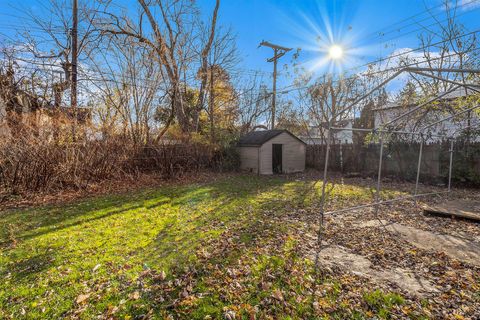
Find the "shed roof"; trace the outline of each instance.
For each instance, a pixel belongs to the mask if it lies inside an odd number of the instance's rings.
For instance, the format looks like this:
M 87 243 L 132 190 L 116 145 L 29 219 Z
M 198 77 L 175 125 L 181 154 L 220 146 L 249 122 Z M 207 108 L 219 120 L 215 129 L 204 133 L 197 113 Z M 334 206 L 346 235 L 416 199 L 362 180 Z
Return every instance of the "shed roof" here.
M 306 143 L 287 130 L 283 129 L 273 129 L 275 130 L 253 131 L 241 137 L 237 144 L 240 146 L 258 146 L 258 147 L 262 145 L 268 141 L 282 133 L 286 133 L 290 135 L 302 143 L 304 144 Z

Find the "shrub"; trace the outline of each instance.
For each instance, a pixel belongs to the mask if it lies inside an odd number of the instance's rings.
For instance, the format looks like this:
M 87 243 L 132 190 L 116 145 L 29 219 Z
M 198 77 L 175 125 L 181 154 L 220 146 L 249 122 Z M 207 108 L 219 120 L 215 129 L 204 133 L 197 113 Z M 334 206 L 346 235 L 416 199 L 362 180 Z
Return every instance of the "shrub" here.
M 207 168 L 227 170 L 235 170 L 238 165 L 238 159 L 233 148 L 217 149 L 211 145 L 196 143 L 183 143 L 177 142 L 161 144 L 148 144 L 139 146 L 121 137 L 112 137 L 102 140 L 86 140 L 75 143 L 69 142 L 55 142 L 44 139 L 37 139 L 33 137 L 24 137 L 17 139 L 6 139 L 0 143 L 0 192 L 8 194 L 18 194 L 25 192 L 84 188 L 91 183 L 109 179 L 119 179 L 129 176 L 134 176 L 140 173 L 153 173 L 165 178 L 174 178 L 190 172 L 195 172 Z
M 234 144 L 221 148 L 215 152 L 215 159 L 216 165 L 218 170 L 225 171 L 235 171 L 239 169 L 240 165 L 240 155 L 236 147 Z

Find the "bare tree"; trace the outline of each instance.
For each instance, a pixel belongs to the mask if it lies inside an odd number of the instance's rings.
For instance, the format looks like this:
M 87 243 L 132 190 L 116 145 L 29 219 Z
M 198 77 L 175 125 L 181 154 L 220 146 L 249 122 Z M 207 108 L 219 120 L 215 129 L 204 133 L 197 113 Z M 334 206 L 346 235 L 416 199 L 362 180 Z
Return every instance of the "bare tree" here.
M 239 123 L 240 133 L 244 134 L 248 132 L 253 131 L 258 128 L 268 129 L 266 125 L 268 112 L 271 110 L 271 98 L 272 94 L 268 90 L 266 85 L 259 82 L 258 76 L 253 76 L 244 92 L 240 92 L 241 96 L 239 98 Z
M 219 29 L 212 44 L 212 48 L 209 57 L 209 106 L 207 113 L 209 118 L 211 141 L 215 141 L 215 107 L 216 85 L 217 77 L 223 83 L 230 82 L 229 74 L 232 68 L 238 63 L 238 58 L 235 43 L 235 37 L 230 29 L 224 31 Z M 224 87 L 220 89 L 233 91 L 230 85 L 228 89 Z M 230 109 L 230 113 L 233 114 L 233 113 Z M 227 104 L 231 105 L 233 104 L 229 103 Z
M 439 71 L 443 69 L 474 69 L 479 67 L 478 44 L 476 33 L 469 32 L 458 20 L 458 12 L 462 5 L 459 1 L 444 1 L 444 18 L 439 18 L 437 13 L 429 12 L 436 23 L 429 27 L 423 27 L 425 32 L 419 34 L 420 48 L 419 53 L 411 52 L 400 56 L 395 59 L 398 66 L 411 66 L 426 67 L 433 70 L 424 72 L 427 76 L 410 73 L 409 80 L 396 98 L 396 103 L 403 107 L 398 109 L 398 114 L 403 113 L 414 105 L 425 102 L 439 94 L 455 89 L 458 83 L 473 83 L 479 81 L 478 76 L 462 72 L 451 72 Z M 457 100 L 450 98 L 428 104 L 410 116 L 403 119 L 395 124 L 398 129 L 408 127 L 409 130 L 415 130 L 438 119 L 444 112 L 455 114 L 459 106 L 465 106 L 473 92 L 464 87 L 454 91 L 453 95 L 458 96 Z M 466 115 L 467 128 L 470 128 L 472 115 L 470 111 Z
M 153 1 L 138 0 L 140 8 L 139 16 L 133 21 L 130 17 L 117 15 L 108 5 L 102 12 L 103 18 L 96 21 L 104 34 L 129 39 L 131 44 L 146 47 L 151 51 L 151 58 L 161 66 L 170 86 L 169 95 L 178 124 L 184 133 L 189 133 L 194 128 L 187 109 L 185 96 L 186 92 L 187 71 L 191 71 L 194 51 L 194 47 L 202 45 L 200 69 L 201 81 L 199 92 L 200 97 L 198 105 L 203 104 L 206 87 L 208 63 L 208 58 L 215 35 L 219 4 L 219 0 L 217 0 L 213 11 L 209 36 L 205 44 L 199 44 L 199 33 L 203 30 L 199 26 L 200 18 L 196 8 L 192 2 L 187 0 Z M 148 23 L 148 28 L 151 32 L 146 31 L 144 23 Z
M 147 143 L 150 139 L 150 133 L 153 123 L 155 110 L 162 101 L 165 95 L 163 76 L 159 65 L 150 63 L 150 52 L 144 47 L 134 46 L 116 42 L 109 42 L 106 47 L 100 49 L 103 54 L 95 53 L 95 61 L 87 72 L 85 81 L 89 87 L 95 87 L 93 95 L 97 103 L 92 103 L 92 108 L 98 117 L 104 136 L 108 136 L 118 126 L 123 128 L 123 134 L 129 137 L 137 144 Z
M 193 121 L 193 125 L 196 132 L 198 129 L 198 121 L 200 112 L 203 108 L 204 104 L 204 99 L 209 73 L 209 65 L 208 60 L 212 47 L 213 43 L 215 39 L 215 31 L 218 12 L 220 1 L 216 0 L 216 2 L 213 14 L 209 32 L 205 32 L 208 36 L 202 49 L 200 54 L 201 60 L 199 74 L 201 81 L 199 92 L 199 96 L 194 112 Z
M 329 126 L 335 126 L 346 120 L 353 120 L 359 107 L 350 105 L 363 87 L 360 85 L 360 81 L 358 77 L 341 77 L 335 80 L 330 76 L 325 76 L 319 80 L 308 88 L 301 98 L 306 109 L 306 114 L 313 122 L 315 126 L 319 131 L 321 139 L 326 143 L 326 135 Z
M 70 1 L 64 0 L 50 0 L 39 4 L 48 14 L 40 14 L 31 10 L 17 9 L 24 18 L 22 27 L 17 27 L 17 34 L 18 44 L 14 46 L 16 50 L 15 55 L 15 61 L 18 62 L 17 74 L 21 71 L 31 74 L 37 81 L 30 81 L 31 85 L 29 89 L 32 95 L 42 97 L 46 100 L 54 100 L 50 103 L 53 107 L 51 114 L 55 127 L 54 134 L 58 138 L 58 119 L 62 113 L 58 111 L 64 106 L 63 98 L 71 83 L 71 19 Z M 90 44 L 96 40 L 95 35 L 96 31 L 88 18 L 95 7 L 95 2 L 84 2 L 79 9 L 79 26 L 81 30 L 78 45 L 79 61 L 83 64 L 87 58 L 86 52 Z

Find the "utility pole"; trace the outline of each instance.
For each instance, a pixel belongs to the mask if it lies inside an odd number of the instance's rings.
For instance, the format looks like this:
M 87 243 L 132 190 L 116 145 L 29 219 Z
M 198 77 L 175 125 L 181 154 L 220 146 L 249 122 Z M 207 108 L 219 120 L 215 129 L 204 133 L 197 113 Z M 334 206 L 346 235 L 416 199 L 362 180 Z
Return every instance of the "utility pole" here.
M 274 51 L 274 55 L 272 58 L 268 59 L 267 58 L 267 62 L 273 62 L 274 64 L 273 79 L 273 89 L 271 115 L 271 129 L 275 128 L 276 101 L 276 88 L 277 66 L 277 60 L 284 55 L 289 51 L 293 49 L 289 48 L 288 48 L 277 45 L 271 43 L 266 41 L 262 41 L 259 46 L 263 46 L 272 48 Z
M 71 87 L 71 105 L 73 117 L 72 132 L 74 142 L 76 139 L 76 133 L 77 111 L 77 67 L 78 45 L 78 0 L 73 0 L 73 8 L 72 15 L 73 19 L 72 34 L 72 49 L 71 47 L 72 56 Z

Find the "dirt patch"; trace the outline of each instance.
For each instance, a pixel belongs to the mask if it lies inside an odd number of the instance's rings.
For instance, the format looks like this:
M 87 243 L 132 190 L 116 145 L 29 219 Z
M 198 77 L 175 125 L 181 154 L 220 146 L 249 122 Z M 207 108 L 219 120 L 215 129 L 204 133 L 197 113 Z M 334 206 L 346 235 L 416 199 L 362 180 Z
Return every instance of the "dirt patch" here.
M 330 267 L 339 266 L 345 270 L 359 276 L 365 277 L 376 283 L 389 282 L 409 293 L 416 296 L 421 297 L 431 293 L 437 293 L 438 291 L 429 281 L 421 277 L 416 276 L 412 271 L 397 267 L 393 269 L 376 270 L 372 268 L 372 263 L 365 257 L 351 252 L 345 248 L 335 245 L 330 245 L 323 248 L 320 252 L 319 256 L 321 263 Z
M 480 224 L 458 219 L 454 220 L 424 215 L 420 203 L 416 204 L 412 201 L 402 201 L 393 205 L 384 205 L 380 207 L 377 216 L 374 210 L 368 208 L 325 217 L 324 241 L 330 245 L 322 248 L 321 259 L 326 271 L 339 276 L 349 275 L 361 279 L 358 283 L 362 288 L 368 287 L 372 290 L 378 289 L 387 292 L 399 292 L 415 306 L 426 305 L 421 310 L 427 310 L 428 318 L 439 319 L 455 319 L 457 314 L 474 320 L 480 311 L 479 289 L 480 279 L 480 268 L 474 259 L 478 260 L 477 249 L 473 249 L 473 255 L 462 256 L 454 251 L 463 246 L 471 249 L 470 241 L 475 242 L 480 232 Z M 319 213 L 312 210 L 310 216 L 304 212 L 290 219 L 310 223 L 308 230 L 302 237 L 302 245 L 308 257 L 315 257 L 316 246 L 306 234 L 319 229 L 315 219 Z M 425 232 L 421 234 L 434 237 L 422 237 L 414 242 L 401 232 L 418 230 Z M 443 235 L 444 242 L 434 241 L 438 235 Z M 444 248 L 447 244 L 451 246 L 449 255 Z M 397 232 L 388 228 L 392 225 L 397 227 Z M 437 199 L 427 199 L 432 202 Z M 395 224 L 402 225 L 400 229 Z
M 389 223 L 384 220 L 380 221 L 376 220 L 371 220 L 360 224 L 361 227 L 380 227 L 383 225 L 388 231 L 401 236 L 403 238 L 417 247 L 428 250 L 432 249 L 437 251 L 444 252 L 451 257 L 473 265 L 480 266 L 480 243 L 463 238 L 449 235 L 435 233 L 395 223 Z

